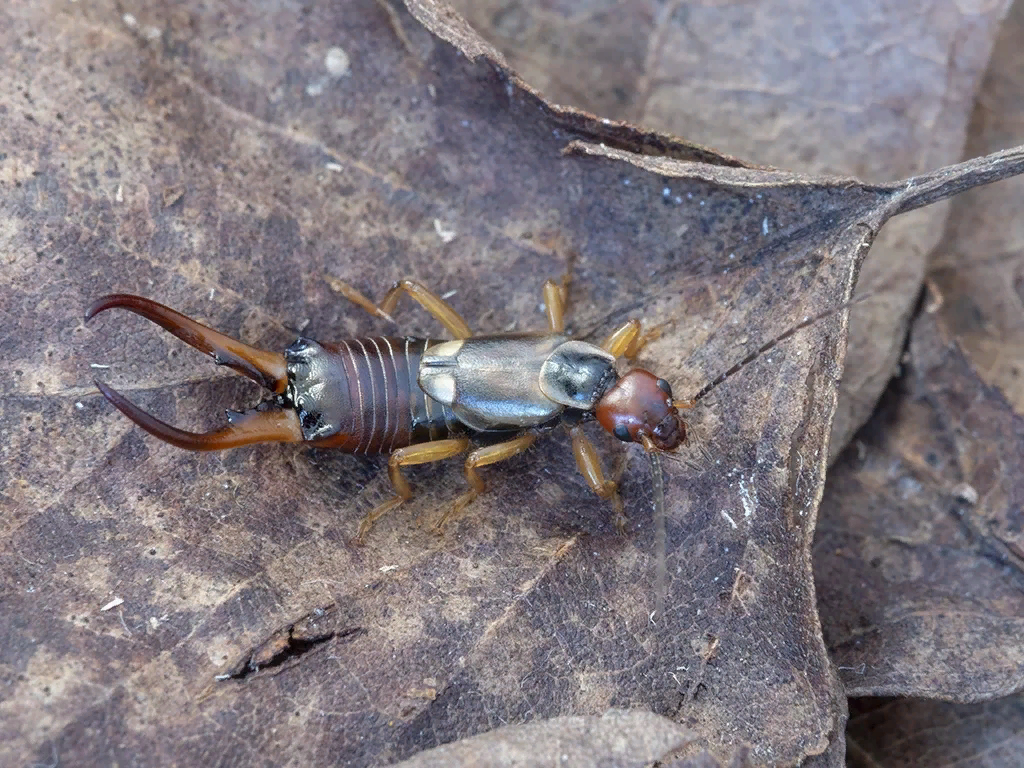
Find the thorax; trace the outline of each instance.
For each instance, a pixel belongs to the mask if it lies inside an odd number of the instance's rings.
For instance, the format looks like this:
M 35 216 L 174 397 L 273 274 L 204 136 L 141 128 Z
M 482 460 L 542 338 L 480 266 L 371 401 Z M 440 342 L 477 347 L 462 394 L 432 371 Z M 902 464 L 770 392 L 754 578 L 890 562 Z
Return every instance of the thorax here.
M 542 425 L 555 419 L 568 409 L 591 411 L 600 397 L 617 379 L 613 357 L 600 348 L 559 333 L 501 334 L 437 343 L 426 348 L 420 361 L 417 381 L 426 395 L 451 409 L 457 418 L 469 428 L 480 431 L 523 429 Z

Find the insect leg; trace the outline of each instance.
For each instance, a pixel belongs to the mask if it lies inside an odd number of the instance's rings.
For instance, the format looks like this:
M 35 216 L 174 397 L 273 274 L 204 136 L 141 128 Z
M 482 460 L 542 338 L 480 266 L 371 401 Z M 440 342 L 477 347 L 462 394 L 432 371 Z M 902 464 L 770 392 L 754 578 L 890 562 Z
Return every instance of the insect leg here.
M 465 438 L 440 440 L 401 448 L 396 450 L 390 455 L 388 471 L 396 496 L 378 505 L 366 515 L 360 525 L 355 541 L 360 544 L 364 542 L 367 534 L 377 520 L 383 515 L 411 498 L 412 491 L 402 472 L 401 467 L 444 460 L 465 452 L 469 446 L 469 440 Z
M 565 329 L 564 316 L 564 300 L 563 289 L 552 280 L 548 280 L 544 283 L 542 291 L 548 322 L 549 330 L 556 332 L 563 332 Z
M 529 433 L 501 443 L 480 448 L 470 453 L 465 463 L 465 476 L 472 487 L 457 499 L 450 510 L 444 514 L 435 526 L 435 530 L 439 530 L 454 516 L 458 514 L 481 493 L 485 490 L 486 484 L 476 471 L 478 467 L 486 466 L 509 459 L 527 450 L 537 440 L 537 434 Z
M 396 322 L 389 314 L 379 307 L 375 305 L 372 301 L 346 282 L 330 275 L 325 275 L 325 279 L 333 291 L 341 294 L 345 298 L 358 306 L 370 314 L 384 319 L 392 323 Z
M 626 355 L 630 351 L 635 355 L 639 350 L 633 348 L 639 339 L 642 327 L 639 320 L 631 319 L 608 336 L 601 345 L 602 348 L 617 358 Z
M 632 319 L 617 329 L 604 340 L 601 347 L 616 357 L 625 357 L 629 359 L 636 357 L 646 344 L 656 339 L 661 335 L 663 326 L 658 326 L 645 333 L 641 334 L 642 326 L 640 320 Z
M 382 311 L 389 314 L 393 311 L 403 291 L 418 303 L 449 331 L 455 339 L 461 339 L 470 338 L 473 334 L 467 323 L 450 305 L 419 282 L 409 279 L 404 279 L 395 283 L 381 302 L 379 306 Z
M 581 426 L 577 425 L 569 429 L 572 440 L 573 450 L 578 468 L 592 490 L 601 498 L 610 500 L 613 506 L 614 520 L 616 527 L 620 533 L 624 533 L 627 522 L 623 503 L 618 493 L 617 485 L 614 481 L 605 479 L 600 460 L 592 443 L 586 436 Z
M 571 279 L 571 265 L 570 268 L 561 279 L 560 284 L 550 279 L 545 282 L 542 290 L 548 321 L 549 330 L 556 332 L 563 332 L 565 328 L 564 318 L 566 306 L 568 302 L 569 286 Z
M 457 339 L 470 338 L 473 334 L 465 320 L 445 301 L 417 281 L 406 279 L 396 282 L 378 306 L 352 286 L 338 278 L 329 275 L 325 278 L 332 289 L 374 316 L 382 318 L 390 322 L 395 323 L 392 313 L 403 291 L 416 301 L 433 316 Z

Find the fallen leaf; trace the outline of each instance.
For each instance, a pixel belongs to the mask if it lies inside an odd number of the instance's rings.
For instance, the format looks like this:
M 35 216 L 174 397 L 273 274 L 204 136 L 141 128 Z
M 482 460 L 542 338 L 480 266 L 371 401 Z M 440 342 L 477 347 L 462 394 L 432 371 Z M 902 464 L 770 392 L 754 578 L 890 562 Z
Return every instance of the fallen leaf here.
M 487 733 L 425 751 L 400 764 L 395 768 L 443 768 L 463 766 L 519 766 L 526 768 L 563 764 L 583 767 L 612 765 L 641 768 L 661 760 L 669 753 L 686 745 L 694 737 L 671 720 L 650 713 L 612 710 L 599 717 L 559 717 L 536 723 L 503 727 Z
M 1022 421 L 1018 369 L 1023 363 L 1018 330 L 1021 299 L 1015 295 L 1022 187 L 1018 179 L 994 188 L 972 191 L 952 202 L 949 230 L 935 255 L 925 298 L 905 356 L 902 379 L 891 387 L 876 415 L 832 471 L 823 502 L 814 555 L 823 629 L 849 694 L 856 696 L 879 694 L 937 698 L 960 702 L 983 701 L 1017 693 L 1024 685 L 1021 669 L 1021 580 L 1024 546 L 1021 536 Z M 1004 24 L 979 99 L 968 151 L 992 151 L 1021 135 L 1020 104 L 1022 54 L 1018 43 L 1024 27 L 1024 5 L 1017 4 Z M 970 727 L 999 733 L 1002 723 L 987 718 L 1001 708 L 977 708 Z M 861 741 L 860 750 L 874 751 L 874 745 Z
M 887 218 L 1020 169 L 1019 149 L 886 185 L 758 168 L 697 145 L 545 103 L 461 20 L 440 4 L 410 4 L 412 13 L 366 1 L 338 7 L 234 8 L 231 16 L 187 3 L 131 9 L 132 24 L 114 3 L 69 4 L 43 18 L 18 5 L 0 26 L 6 93 L 21 93 L 25 103 L 2 112 L 5 243 L 3 346 L 13 377 L 0 402 L 2 530 L 8 688 L 0 707 L 0 756 L 11 762 L 126 763 L 143 754 L 154 763 L 263 762 L 381 764 L 511 723 L 629 708 L 665 715 L 693 734 L 692 750 L 723 762 L 841 764 L 846 699 L 820 636 L 809 557 L 845 346 L 848 306 L 866 250 Z M 563 435 L 486 474 L 492 491 L 438 539 L 427 530 L 465 486 L 455 463 L 411 471 L 416 500 L 379 522 L 363 550 L 348 545 L 362 515 L 389 492 L 381 462 L 293 447 L 263 446 L 198 457 L 156 442 L 112 410 L 90 384 L 97 374 L 161 417 L 190 428 L 217 423 L 219 408 L 252 404 L 257 393 L 137 318 L 80 319 L 89 301 L 113 289 L 144 293 L 252 344 L 280 350 L 299 332 L 328 340 L 388 330 L 329 290 L 328 274 L 376 297 L 395 279 L 414 275 L 445 295 L 478 332 L 541 328 L 540 286 L 573 263 L 572 326 L 592 338 L 635 315 L 665 329 L 640 358 L 687 396 L 810 317 L 821 317 L 717 386 L 693 411 L 694 452 L 666 469 L 668 598 L 664 615 L 653 615 L 656 546 L 643 453 L 630 452 L 622 486 L 632 527 L 624 538 L 578 475 Z M 366 630 L 275 673 L 207 689 L 251 648 L 277 650 L 293 617 L 330 602 L 344 610 L 344 624 Z M 438 334 L 426 315 L 401 305 L 401 333 Z M 130 608 L 119 616 L 91 612 L 114 588 Z M 610 438 L 600 446 L 610 468 L 623 453 Z
M 1018 766 L 1024 746 L 1024 699 L 1019 695 L 977 705 L 953 704 L 938 701 L 866 699 L 854 703 L 849 729 L 849 764 L 855 768 L 884 765 L 889 768 L 926 765 L 944 768 L 948 766 L 983 765 L 995 768 Z
M 896 695 L 969 702 L 1009 695 L 1024 689 L 1024 596 L 1022 592 L 1024 481 L 1024 423 L 997 391 L 982 382 L 934 314 L 923 314 L 914 325 L 906 374 L 883 401 L 881 408 L 829 476 L 815 546 L 815 573 L 825 638 L 850 696 Z
M 1013 179 L 995 187 L 973 190 L 951 204 L 948 228 L 930 266 L 929 276 L 940 317 L 969 358 L 972 366 L 985 382 L 997 387 L 1017 414 L 1024 413 L 1024 248 L 1024 218 L 1020 214 L 1024 200 L 1024 179 Z M 1003 24 L 973 119 L 974 127 L 966 151 L 969 156 L 991 152 L 1018 143 L 1024 135 L 1024 52 L 1018 44 L 1024 32 L 1024 4 L 1016 3 Z

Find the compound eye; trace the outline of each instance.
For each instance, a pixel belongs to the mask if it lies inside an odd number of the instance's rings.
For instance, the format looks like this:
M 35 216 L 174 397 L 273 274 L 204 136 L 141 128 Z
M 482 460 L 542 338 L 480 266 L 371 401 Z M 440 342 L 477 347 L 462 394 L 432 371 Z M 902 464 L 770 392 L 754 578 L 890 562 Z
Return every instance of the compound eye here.
M 668 381 L 662 379 L 658 379 L 656 383 L 657 387 L 669 397 L 672 398 L 672 393 L 671 386 Z
M 624 424 L 619 424 L 614 429 L 612 434 L 620 440 L 626 442 L 631 442 L 632 440 L 628 429 Z

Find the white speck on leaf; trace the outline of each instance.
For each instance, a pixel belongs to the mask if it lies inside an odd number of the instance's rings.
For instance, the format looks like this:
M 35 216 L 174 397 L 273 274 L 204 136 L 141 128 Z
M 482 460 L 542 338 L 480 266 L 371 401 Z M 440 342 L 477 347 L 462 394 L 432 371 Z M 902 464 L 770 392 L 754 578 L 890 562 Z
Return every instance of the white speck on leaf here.
M 756 489 L 751 493 L 747 486 L 745 478 L 741 478 L 739 482 L 741 503 L 744 509 L 745 516 L 748 520 L 752 518 L 757 504 L 756 497 Z
M 440 237 L 443 243 L 447 244 L 453 241 L 457 236 L 457 231 L 452 227 L 441 222 L 441 220 L 435 218 L 433 223 L 436 234 Z
M 344 49 L 338 46 L 329 48 L 325 55 L 324 65 L 328 73 L 331 77 L 338 78 L 349 74 L 350 68 L 350 60 L 348 55 Z

